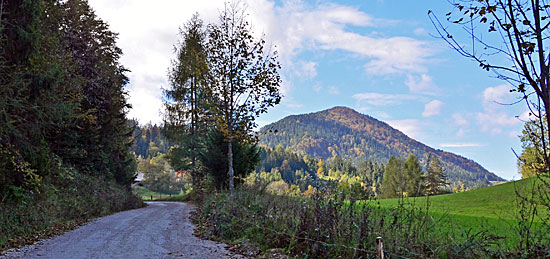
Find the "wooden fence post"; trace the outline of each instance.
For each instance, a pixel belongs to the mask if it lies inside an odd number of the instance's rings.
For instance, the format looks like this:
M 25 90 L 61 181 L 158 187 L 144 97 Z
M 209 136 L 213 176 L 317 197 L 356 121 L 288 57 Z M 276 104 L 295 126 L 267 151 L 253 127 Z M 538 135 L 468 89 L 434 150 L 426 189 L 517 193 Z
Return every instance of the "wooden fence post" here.
M 214 228 L 214 235 L 217 235 L 217 227 L 216 210 L 216 205 L 215 201 L 212 201 L 212 218 L 211 218 Z
M 377 237 L 376 240 L 377 254 L 379 259 L 384 259 L 384 253 L 383 246 L 382 237 Z

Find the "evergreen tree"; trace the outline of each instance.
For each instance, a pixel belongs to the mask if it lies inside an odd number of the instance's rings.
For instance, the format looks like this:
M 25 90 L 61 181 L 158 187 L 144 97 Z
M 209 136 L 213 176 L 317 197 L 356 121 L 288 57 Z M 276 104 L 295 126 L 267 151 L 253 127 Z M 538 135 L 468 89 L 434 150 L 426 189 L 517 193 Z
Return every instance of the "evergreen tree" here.
M 406 182 L 407 180 L 404 173 L 404 162 L 402 159 L 392 156 L 389 160 L 385 167 L 384 175 L 381 186 L 381 197 L 386 198 L 404 197 L 404 193 L 406 190 Z
M 203 146 L 199 154 L 200 160 L 204 166 L 206 172 L 212 176 L 216 189 L 220 190 L 228 188 L 230 179 L 227 173 L 229 165 L 226 156 L 228 147 L 226 138 L 223 133 L 213 130 L 207 134 L 205 139 L 203 142 Z M 234 141 L 234 155 L 235 161 L 234 166 L 236 181 L 237 184 L 241 184 L 245 176 L 254 171 L 257 165 L 260 161 L 260 154 L 256 144 L 242 140 Z
M 208 71 L 207 56 L 205 45 L 206 33 L 202 20 L 195 14 L 191 19 L 180 31 L 181 41 L 176 48 L 177 59 L 173 60 L 169 73 L 170 88 L 164 92 L 166 98 L 164 120 L 164 130 L 166 137 L 176 144 L 170 151 L 170 160 L 173 166 L 178 169 L 187 169 L 191 171 L 194 187 L 198 188 L 202 177 L 197 158 L 200 141 L 206 131 L 207 110 L 205 101 L 210 94 L 207 84 Z
M 408 197 L 412 197 L 419 196 L 423 195 L 425 187 L 424 184 L 424 174 L 421 166 L 419 160 L 413 155 L 411 153 L 405 162 L 404 166 L 404 170 L 406 181 L 406 192 Z
M 116 34 L 110 31 L 107 24 L 97 18 L 85 0 L 70 0 L 66 1 L 5 1 L 2 10 L 0 38 L 0 105 L 0 193 L 5 195 L 7 191 L 35 189 L 42 182 L 54 183 L 63 166 L 71 166 L 83 173 L 107 179 L 128 187 L 134 176 L 135 162 L 130 151 L 132 129 L 128 126 L 125 114 L 129 107 L 124 89 L 127 82 L 126 71 L 118 62 L 122 51 L 116 46 Z
M 431 154 L 428 157 L 426 168 L 426 195 L 435 195 L 440 193 L 440 186 L 448 184 L 446 181 L 446 176 L 443 168 L 439 159 L 435 155 Z

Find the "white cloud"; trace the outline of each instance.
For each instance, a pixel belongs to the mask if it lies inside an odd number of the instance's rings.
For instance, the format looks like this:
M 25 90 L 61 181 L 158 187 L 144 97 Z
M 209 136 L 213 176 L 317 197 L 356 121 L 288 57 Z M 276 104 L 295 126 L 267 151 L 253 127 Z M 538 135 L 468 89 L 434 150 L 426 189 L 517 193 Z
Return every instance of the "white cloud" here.
M 481 147 L 486 146 L 485 144 L 475 143 L 443 143 L 439 145 L 441 146 L 439 147 L 446 148 L 459 148 L 476 147 Z
M 423 74 L 418 77 L 416 77 L 412 75 L 407 75 L 407 79 L 405 83 L 405 85 L 409 87 L 410 92 L 415 93 L 421 93 L 429 95 L 438 95 L 440 92 L 442 90 L 435 86 L 435 85 L 432 78 L 426 74 Z
M 444 103 L 438 100 L 434 100 L 430 102 L 426 104 L 425 103 L 425 108 L 423 113 L 422 114 L 423 117 L 428 117 L 440 114 L 441 110 L 443 107 Z
M 421 137 L 422 137 L 422 126 L 420 121 L 416 119 L 405 119 L 403 120 L 393 120 L 387 121 L 388 124 L 394 128 L 397 129 L 402 132 L 406 135 L 412 138 L 417 139 Z
M 459 128 L 456 134 L 456 137 L 463 137 L 471 130 L 469 130 L 465 128 Z
M 462 113 L 454 113 L 452 116 L 455 124 L 459 126 L 469 126 L 470 124 L 470 122 L 466 119 Z
M 313 85 L 312 88 L 314 91 L 318 93 L 319 92 L 320 92 L 323 87 L 320 83 L 317 83 Z
M 458 130 L 456 134 L 457 137 L 463 137 L 467 134 L 466 133 L 470 132 L 469 125 L 470 127 L 470 119 L 469 121 L 466 117 L 466 114 L 462 113 L 454 113 L 452 116 L 453 122 L 457 127 L 458 125 Z
M 489 87 L 483 91 L 482 98 L 483 112 L 477 113 L 477 119 L 482 131 L 497 134 L 503 133 L 503 128 L 512 126 L 522 122 L 518 119 L 509 115 L 505 112 L 503 104 L 508 104 L 513 102 L 513 96 L 509 93 L 510 86 L 506 85 L 501 85 L 494 87 Z
M 532 112 L 528 110 L 526 110 L 526 111 L 519 115 L 518 118 L 523 121 L 526 121 L 533 120 L 537 119 L 538 112 L 536 111 Z
M 134 88 L 129 91 L 129 103 L 131 103 L 133 107 L 132 108 L 128 115 L 129 118 L 136 118 L 140 120 L 140 123 L 146 123 L 150 122 L 154 123 L 158 123 L 162 121 L 161 112 L 162 104 L 161 97 L 156 95 L 158 94 L 153 91 L 150 91 L 146 88 Z
M 369 73 L 376 74 L 386 74 L 406 72 L 426 72 L 425 63 L 435 52 L 428 42 L 422 41 L 407 37 L 375 37 L 352 32 L 345 30 L 348 25 L 364 27 L 375 27 L 380 25 L 395 24 L 396 21 L 377 19 L 353 7 L 336 4 L 322 4 L 312 7 L 298 0 L 296 1 L 284 1 L 283 6 L 275 8 L 275 19 L 271 21 L 269 34 L 274 43 L 279 47 L 285 59 L 290 59 L 305 48 L 309 50 L 313 49 L 330 50 L 344 50 L 368 59 L 364 69 Z
M 405 101 L 418 101 L 422 99 L 417 96 L 402 94 L 392 94 L 370 93 L 359 93 L 352 96 L 353 99 L 357 100 L 360 105 L 365 103 L 372 106 L 378 106 L 397 105 L 402 103 Z
M 255 36 L 265 34 L 267 43 L 276 46 L 283 69 L 281 75 L 284 81 L 291 78 L 292 71 L 301 68 L 306 78 L 314 78 L 317 74 L 317 64 L 313 62 L 298 63 L 294 60 L 301 51 L 334 50 L 343 50 L 365 60 L 364 70 L 373 74 L 410 73 L 425 73 L 428 60 L 435 54 L 429 42 L 422 41 L 407 37 L 375 36 L 377 27 L 398 22 L 378 19 L 360 10 L 356 7 L 322 2 L 314 6 L 305 3 L 301 0 L 287 0 L 278 5 L 272 0 L 244 0 Z M 147 121 L 160 122 L 161 117 L 155 114 L 161 109 L 161 87 L 168 87 L 166 76 L 170 61 L 174 57 L 173 48 L 178 38 L 178 28 L 188 21 L 194 13 L 199 13 L 205 24 L 217 22 L 219 13 L 223 8 L 225 0 L 191 1 L 166 0 L 159 4 L 153 4 L 147 0 L 118 1 L 104 0 L 90 0 L 90 4 L 98 16 L 109 24 L 112 31 L 119 33 L 118 45 L 124 52 L 120 62 L 132 71 L 128 74 L 130 81 L 129 91 L 131 95 L 130 102 L 134 107 L 130 112 L 129 117 L 137 117 L 142 123 Z M 356 33 L 348 30 L 349 26 L 366 27 L 373 29 L 366 34 Z M 292 83 L 288 82 L 281 86 L 282 93 L 287 96 L 292 92 Z M 150 92 L 150 96 L 143 96 L 144 92 Z
M 311 80 L 317 76 L 317 71 L 316 67 L 318 66 L 318 63 L 311 61 L 300 61 L 299 64 L 300 69 L 296 70 L 296 74 L 303 79 L 307 80 Z

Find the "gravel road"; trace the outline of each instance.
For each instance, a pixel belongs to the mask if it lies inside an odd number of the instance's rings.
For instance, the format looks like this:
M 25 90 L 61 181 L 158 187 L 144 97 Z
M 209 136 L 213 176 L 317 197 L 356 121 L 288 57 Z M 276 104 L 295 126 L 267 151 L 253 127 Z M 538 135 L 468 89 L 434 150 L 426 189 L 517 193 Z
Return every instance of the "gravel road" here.
M 239 258 L 242 256 L 234 255 L 226 250 L 224 244 L 199 239 L 193 236 L 194 227 L 189 220 L 189 215 L 193 208 L 191 204 L 171 202 L 150 202 L 148 207 L 122 212 L 97 219 L 79 228 L 52 239 L 40 241 L 33 245 L 9 252 L 0 258 L 148 258 Z

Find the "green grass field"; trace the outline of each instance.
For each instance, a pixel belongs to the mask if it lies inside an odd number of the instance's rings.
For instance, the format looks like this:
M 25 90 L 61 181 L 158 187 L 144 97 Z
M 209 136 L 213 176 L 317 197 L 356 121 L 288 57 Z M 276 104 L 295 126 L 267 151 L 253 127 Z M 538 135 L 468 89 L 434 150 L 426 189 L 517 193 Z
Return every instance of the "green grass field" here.
M 175 192 L 169 192 L 165 193 L 155 192 L 141 186 L 135 186 L 134 188 L 133 186 L 133 191 L 145 201 L 158 200 L 169 200 L 173 198 L 174 199 L 179 200 L 179 199 L 175 197 L 181 197 L 177 191 Z
M 383 199 L 375 204 L 383 208 L 396 208 L 401 204 L 406 208 L 425 208 L 429 203 L 429 212 L 438 224 L 438 231 L 446 232 L 458 238 L 478 233 L 485 232 L 501 237 L 505 245 L 511 245 L 519 240 L 518 227 L 520 211 L 516 191 L 523 194 L 529 194 L 535 184 L 540 183 L 536 177 L 469 191 L 465 192 L 427 197 L 414 197 L 402 199 Z M 542 206 L 537 206 L 537 214 L 531 227 L 532 233 L 541 232 L 549 215 L 548 207 Z
M 523 194 L 529 194 L 529 190 L 533 189 L 534 184 L 536 184 L 540 181 L 535 177 L 488 187 L 459 193 L 441 195 L 426 197 L 414 197 L 402 199 L 405 205 L 426 206 L 427 201 L 429 201 L 429 208 L 431 212 L 443 214 L 468 216 L 498 219 L 516 220 L 519 213 L 516 190 Z M 396 207 L 401 199 L 384 199 L 380 201 L 382 207 Z M 544 206 L 538 206 L 539 214 L 546 215 L 548 212 Z M 534 220 L 539 221 L 544 220 L 539 217 Z

